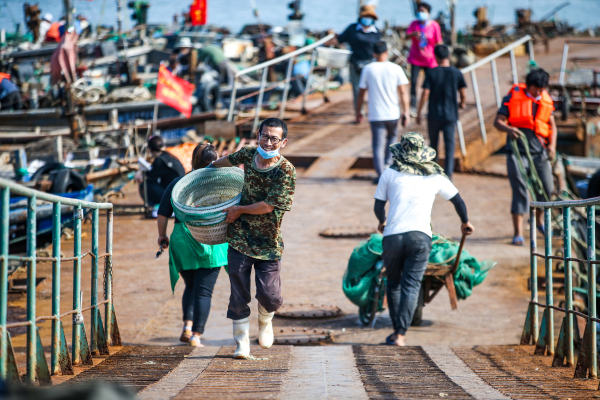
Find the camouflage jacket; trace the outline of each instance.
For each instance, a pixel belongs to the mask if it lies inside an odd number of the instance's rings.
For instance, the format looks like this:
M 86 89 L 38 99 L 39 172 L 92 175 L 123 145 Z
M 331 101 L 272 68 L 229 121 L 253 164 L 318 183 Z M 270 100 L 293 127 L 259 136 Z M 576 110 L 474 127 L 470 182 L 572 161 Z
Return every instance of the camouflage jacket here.
M 280 260 L 284 246 L 281 233 L 281 223 L 284 213 L 291 209 L 295 188 L 296 176 L 295 167 L 286 159 L 282 156 L 276 164 L 264 170 L 258 170 L 254 160 L 257 153 L 256 147 L 244 147 L 239 151 L 228 156 L 229 161 L 234 165 L 243 164 L 245 172 L 244 185 L 240 205 L 249 205 L 263 201 L 275 208 L 272 212 L 260 215 L 243 214 L 233 223 L 228 226 L 228 241 L 230 246 L 247 256 L 264 260 Z

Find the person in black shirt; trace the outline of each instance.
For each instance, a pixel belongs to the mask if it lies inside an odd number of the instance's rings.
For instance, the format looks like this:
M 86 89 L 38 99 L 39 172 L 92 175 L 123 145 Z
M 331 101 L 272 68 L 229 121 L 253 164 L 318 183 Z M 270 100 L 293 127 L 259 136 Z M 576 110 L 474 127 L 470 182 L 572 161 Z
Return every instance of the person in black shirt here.
M 148 203 L 152 206 L 160 203 L 166 189 L 173 180 L 184 175 L 185 171 L 183 166 L 177 158 L 166 151 L 164 151 L 165 145 L 162 139 L 158 136 L 152 136 L 148 142 L 148 148 L 154 160 L 150 169 L 146 173 L 147 197 Z M 136 180 L 139 184 L 139 192 L 142 198 L 144 198 L 143 178 L 140 170 L 136 175 Z
M 374 45 L 381 40 L 381 35 L 375 26 L 375 22 L 378 18 L 373 5 L 364 5 L 361 9 L 358 21 L 349 25 L 343 33 L 337 36 L 337 42 L 342 43 L 346 43 L 351 47 L 352 53 L 350 60 L 350 80 L 353 90 L 354 110 L 356 106 L 358 96 L 360 75 L 363 67 L 373 61 L 373 55 Z
M 454 167 L 455 137 L 455 128 L 458 117 L 457 91 L 460 95 L 460 108 L 465 108 L 466 98 L 466 84 L 462 73 L 450 65 L 448 46 L 442 45 L 436 45 L 434 52 L 438 66 L 427 71 L 417 114 L 417 122 L 420 126 L 422 119 L 422 110 L 425 103 L 429 99 L 428 112 L 428 133 L 431 147 L 438 153 L 439 131 L 443 131 L 445 150 L 445 163 L 444 170 L 447 176 L 451 178 Z M 436 163 L 439 157 L 436 153 Z

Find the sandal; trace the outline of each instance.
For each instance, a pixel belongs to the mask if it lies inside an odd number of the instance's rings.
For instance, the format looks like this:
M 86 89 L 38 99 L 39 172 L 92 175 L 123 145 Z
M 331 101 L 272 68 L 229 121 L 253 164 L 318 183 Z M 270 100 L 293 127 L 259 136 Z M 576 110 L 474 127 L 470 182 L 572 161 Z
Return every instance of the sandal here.
M 392 336 L 395 334 L 393 333 L 391 334 L 387 337 L 386 338 L 385 344 L 388 345 L 395 345 L 395 341 L 393 339 L 392 341 Z
M 189 343 L 191 338 L 192 338 L 192 331 L 189 329 L 184 329 L 181 335 L 179 340 L 183 343 Z
M 190 346 L 195 347 L 204 347 L 203 343 L 202 345 L 200 337 L 196 336 L 194 336 L 190 339 L 189 344 Z
M 513 239 L 511 244 L 514 245 L 519 246 L 523 246 L 524 244 L 524 240 L 523 236 L 515 236 Z

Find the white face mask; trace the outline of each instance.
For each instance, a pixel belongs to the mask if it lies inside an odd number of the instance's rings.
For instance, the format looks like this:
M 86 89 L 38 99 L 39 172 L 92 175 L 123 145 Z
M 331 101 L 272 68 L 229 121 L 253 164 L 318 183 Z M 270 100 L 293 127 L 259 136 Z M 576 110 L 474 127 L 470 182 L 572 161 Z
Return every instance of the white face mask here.
M 429 18 L 429 13 L 428 13 L 424 11 L 421 11 L 417 13 L 417 16 L 418 20 L 423 21 L 427 21 Z

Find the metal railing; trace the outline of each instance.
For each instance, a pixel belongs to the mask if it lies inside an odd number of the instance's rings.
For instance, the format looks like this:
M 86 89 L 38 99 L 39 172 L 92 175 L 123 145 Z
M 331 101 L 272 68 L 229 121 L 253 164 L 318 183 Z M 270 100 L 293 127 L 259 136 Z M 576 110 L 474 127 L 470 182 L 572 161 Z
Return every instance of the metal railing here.
M 32 383 L 37 379 L 41 383 L 50 383 L 50 374 L 73 374 L 72 365 L 92 364 L 91 353 L 108 354 L 108 345 L 121 345 L 112 299 L 113 204 L 109 203 L 96 203 L 62 197 L 30 189 L 8 180 L 0 179 L 0 259 L 1 263 L 0 278 L 0 373 L 1 379 L 20 380 L 8 329 L 19 326 L 27 326 L 26 381 Z M 7 323 L 8 274 L 9 261 L 25 262 L 27 266 L 27 321 Z M 10 202 L 10 194 L 27 197 L 27 215 L 26 219 L 27 253 L 26 257 L 9 254 Z M 36 266 L 37 262 L 52 262 L 52 316 L 36 316 Z M 37 257 L 36 252 L 37 224 L 36 212 L 38 201 L 48 202 L 53 204 L 52 223 L 52 257 Z M 61 257 L 61 208 L 62 204 L 73 208 L 74 250 L 74 257 Z M 73 261 L 73 310 L 60 314 L 61 265 L 63 261 Z M 81 276 L 82 259 L 87 256 L 91 256 L 91 306 L 82 308 Z M 46 320 L 52 320 L 51 361 L 49 370 L 43 351 L 37 323 Z M 92 221 L 91 250 L 85 253 L 81 252 L 81 237 L 84 209 L 89 209 Z M 99 238 L 100 210 L 106 210 L 106 252 L 99 255 Z M 69 315 L 73 317 L 71 360 L 68 350 L 61 319 Z M 104 272 L 104 301 L 98 301 L 98 265 L 101 258 L 105 259 Z M 91 341 L 88 347 L 82 312 L 91 311 Z M 99 306 L 105 305 L 105 324 L 103 327 Z
M 575 378 L 583 378 L 587 373 L 590 378 L 597 378 L 596 322 L 600 322 L 597 317 L 596 302 L 596 268 L 600 261 L 596 261 L 595 214 L 595 207 L 600 204 L 600 198 L 582 200 L 543 202 L 532 202 L 530 208 L 530 276 L 531 298 L 521 339 L 521 345 L 536 344 L 535 354 L 554 356 L 552 366 L 575 366 L 574 344 L 577 339 L 574 334 L 574 315 L 586 318 L 587 322 L 576 365 Z M 587 266 L 588 300 L 588 311 L 587 315 L 574 309 L 573 302 L 573 263 L 579 263 Z M 586 259 L 572 257 L 572 211 L 578 214 L 579 219 L 586 218 Z M 562 261 L 564 265 L 565 292 L 564 299 L 564 308 L 554 306 L 553 285 L 553 260 Z M 552 255 L 552 210 L 556 216 L 555 220 L 563 233 L 563 255 Z M 537 253 L 537 239 L 536 214 L 537 210 L 543 210 L 545 231 L 544 254 Z M 538 302 L 538 277 L 537 262 L 538 258 L 544 259 L 545 275 L 545 305 Z M 554 327 L 554 310 L 565 313 L 557 342 L 555 346 Z M 543 317 L 540 325 L 537 307 L 543 308 Z M 585 207 L 585 214 L 574 208 Z M 563 219 L 560 227 L 559 219 Z
M 567 65 L 569 46 L 571 44 L 584 44 L 588 45 L 593 44 L 600 44 L 600 40 L 592 40 L 574 39 L 570 39 L 565 41 L 563 48 L 563 52 L 561 62 L 561 67 L 559 77 L 559 84 L 564 86 L 565 82 L 565 75 L 567 71 L 566 67 Z
M 510 52 L 511 68 L 513 83 L 518 83 L 518 72 L 516 63 L 515 48 L 525 43 L 528 43 L 529 55 L 529 60 L 534 61 L 533 44 L 531 35 L 527 35 L 522 38 L 512 43 L 480 60 L 460 70 L 463 74 L 470 73 L 480 128 L 483 143 L 487 143 L 487 137 L 484 117 L 476 74 L 475 70 L 489 63 L 490 63 L 495 93 L 496 106 L 500 108 L 502 98 L 499 86 L 499 82 L 496 61 L 496 59 Z M 459 118 L 457 122 L 461 151 L 464 157 L 466 155 L 466 151 L 464 139 L 464 134 L 462 129 L 462 125 Z
M 336 37 L 336 34 L 331 34 L 311 44 L 279 57 L 245 69 L 236 72 L 233 82 L 230 100 L 228 116 L 228 121 L 232 121 L 236 102 L 237 82 L 238 78 L 244 75 L 257 71 L 262 70 L 261 82 L 255 111 L 255 115 L 253 125 L 253 131 L 257 129 L 267 80 L 268 69 L 272 66 L 288 60 L 284 85 L 284 90 L 279 111 L 279 118 L 283 118 L 290 86 L 291 76 L 295 58 L 300 55 L 304 54 L 311 51 L 310 67 L 305 88 L 302 95 L 302 112 L 305 112 L 306 99 L 311 87 L 311 80 L 313 75 L 316 58 L 316 48 Z M 325 96 L 330 73 L 330 66 L 326 70 L 326 76 L 323 91 Z

